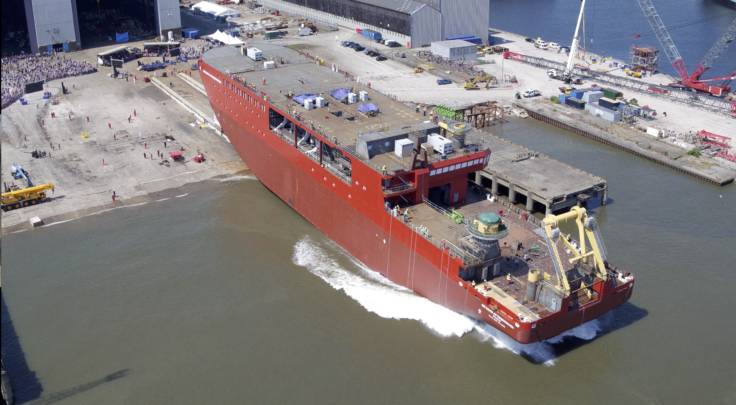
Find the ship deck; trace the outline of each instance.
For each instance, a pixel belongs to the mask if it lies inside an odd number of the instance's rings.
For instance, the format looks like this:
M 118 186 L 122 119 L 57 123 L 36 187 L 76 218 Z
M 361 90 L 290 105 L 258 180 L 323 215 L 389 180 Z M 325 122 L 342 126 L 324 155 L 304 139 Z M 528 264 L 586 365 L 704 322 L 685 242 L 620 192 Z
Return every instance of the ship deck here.
M 388 136 L 395 134 L 406 134 L 430 130 L 438 126 L 421 113 L 410 107 L 370 88 L 367 84 L 359 83 L 333 71 L 329 67 L 321 66 L 292 49 L 265 43 L 252 43 L 264 54 L 264 60 L 276 61 L 276 68 L 265 69 L 262 61 L 255 61 L 242 54 L 237 47 L 219 47 L 206 52 L 203 59 L 218 70 L 231 74 L 257 92 L 261 92 L 268 97 L 270 103 L 293 117 L 301 123 L 323 135 L 327 140 L 347 149 L 357 156 L 355 146 L 362 135 L 384 134 Z M 361 160 L 368 161 L 376 170 L 385 164 L 390 171 L 407 169 L 412 160 L 395 157 L 392 146 L 389 151 Z M 331 97 L 330 93 L 340 87 L 356 93 L 365 90 L 368 94 L 368 101 L 348 104 Z M 301 94 L 312 94 L 324 97 L 327 105 L 321 108 L 308 109 L 291 98 Z M 363 103 L 373 103 L 380 111 L 375 115 L 364 114 L 357 109 Z M 463 149 L 458 149 L 450 156 L 457 157 L 466 153 Z M 440 156 L 430 156 L 430 160 L 438 160 Z
M 509 211 L 507 207 L 496 201 L 492 202 L 474 190 L 470 190 L 465 205 L 454 208 L 464 217 L 464 223 L 457 223 L 449 217 L 450 211 L 427 201 L 409 207 L 408 223 L 416 228 L 426 227 L 425 237 L 437 245 L 442 245 L 443 241 L 449 242 L 455 250 L 462 250 L 462 241 L 470 237 L 465 223 L 471 221 L 479 214 L 485 212 L 493 212 L 500 215 L 508 230 L 507 236 L 499 242 L 501 249 L 501 274 L 486 281 L 476 283 L 475 288 L 484 295 L 491 297 L 513 311 L 530 319 L 536 319 L 551 314 L 549 310 L 537 302 L 526 302 L 525 297 L 528 281 L 527 276 L 529 269 L 538 269 L 543 274 L 545 281 L 553 285 L 557 284 L 558 279 L 543 232 L 538 226 L 523 219 L 517 214 Z M 561 242 L 557 241 L 558 247 L 563 263 L 570 258 Z M 576 278 L 574 274 L 568 271 L 568 278 Z M 523 248 L 517 249 L 520 242 Z

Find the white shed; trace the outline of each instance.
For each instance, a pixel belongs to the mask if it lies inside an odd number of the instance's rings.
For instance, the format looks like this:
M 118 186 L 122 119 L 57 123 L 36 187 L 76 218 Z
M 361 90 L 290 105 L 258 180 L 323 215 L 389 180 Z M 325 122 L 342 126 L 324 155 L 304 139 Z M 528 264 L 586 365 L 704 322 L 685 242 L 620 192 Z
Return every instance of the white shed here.
M 452 60 L 465 59 L 474 59 L 477 55 L 477 49 L 476 45 L 470 42 L 462 40 L 449 40 L 445 41 L 431 42 L 431 51 L 433 55 L 438 56 Z

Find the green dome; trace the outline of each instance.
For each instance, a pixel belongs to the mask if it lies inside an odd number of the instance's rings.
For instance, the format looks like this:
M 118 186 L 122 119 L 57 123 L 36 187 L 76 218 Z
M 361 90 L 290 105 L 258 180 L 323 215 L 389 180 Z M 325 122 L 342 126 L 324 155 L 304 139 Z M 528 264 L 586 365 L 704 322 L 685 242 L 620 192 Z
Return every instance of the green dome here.
M 487 226 L 488 226 L 501 223 L 501 218 L 495 213 L 491 212 L 486 212 L 478 215 L 477 219 Z

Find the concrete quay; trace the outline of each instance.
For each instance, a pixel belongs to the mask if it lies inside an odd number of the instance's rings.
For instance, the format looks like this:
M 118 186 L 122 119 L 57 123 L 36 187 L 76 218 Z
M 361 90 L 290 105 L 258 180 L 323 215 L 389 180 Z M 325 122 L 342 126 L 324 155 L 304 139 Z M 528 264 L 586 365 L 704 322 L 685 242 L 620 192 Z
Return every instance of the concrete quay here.
M 489 190 L 492 195 L 498 197 L 506 197 L 511 204 L 523 204 L 526 210 L 530 212 L 554 213 L 567 209 L 581 202 L 583 203 L 597 197 L 601 205 L 606 204 L 608 190 L 607 183 L 604 179 L 561 162 L 494 135 L 486 130 L 483 138 L 485 145 L 491 149 L 491 159 L 485 169 L 474 174 L 473 181 Z
M 705 181 L 722 186 L 732 183 L 736 175 L 734 171 L 719 165 L 711 159 L 692 156 L 688 155 L 686 150 L 642 133 L 638 131 L 617 125 L 603 122 L 593 122 L 586 114 L 567 107 L 555 105 L 549 102 L 527 101 L 518 102 L 514 105 L 525 109 L 531 117 L 546 123 L 626 151 L 635 155 L 663 165 Z
M 43 100 L 40 92 L 27 95 L 28 105 L 15 103 L 3 110 L 0 137 L 2 144 L 2 183 L 25 186 L 24 181 L 12 179 L 10 165 L 16 163 L 27 170 L 35 184 L 54 183 L 55 189 L 48 202 L 2 212 L 2 234 L 30 228 L 29 219 L 38 216 L 47 224 L 81 217 L 113 208 L 143 203 L 153 198 L 166 198 L 184 185 L 230 176 L 248 170 L 239 156 L 214 125 L 205 124 L 214 117 L 206 97 L 172 71 L 156 85 L 142 80 L 141 72 L 133 71 L 134 63 L 124 66 L 138 76 L 137 80 L 111 79 L 107 67 L 94 74 L 48 82 L 44 89 L 52 93 L 51 100 Z M 173 150 L 183 151 L 185 160 L 165 162 Z M 30 153 L 35 150 L 48 152 L 47 158 L 33 158 Z M 202 164 L 190 159 L 199 151 L 207 158 Z M 70 54 L 80 58 L 95 57 L 91 51 Z M 61 81 L 70 92 L 64 96 L 61 91 Z

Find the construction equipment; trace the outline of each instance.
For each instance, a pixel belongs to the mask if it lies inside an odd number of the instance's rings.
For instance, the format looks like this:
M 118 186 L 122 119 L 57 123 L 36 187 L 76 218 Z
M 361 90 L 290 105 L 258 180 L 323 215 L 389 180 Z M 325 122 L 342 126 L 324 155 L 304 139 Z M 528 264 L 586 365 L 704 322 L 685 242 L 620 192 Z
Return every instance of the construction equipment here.
M 572 73 L 574 65 L 574 59 L 578 50 L 580 29 L 583 18 L 584 11 L 586 0 L 582 0 L 578 18 L 567 62 L 562 76 L 564 81 L 569 83 L 572 79 Z
M 415 68 L 414 73 L 423 73 L 423 72 L 432 70 L 435 67 L 431 64 L 425 63 L 421 64 L 420 64 Z
M 50 183 L 20 189 L 15 186 L 15 189 L 11 188 L 7 192 L 3 192 L 1 198 L 2 210 L 6 211 L 27 206 L 28 205 L 33 205 L 47 200 L 47 190 L 54 190 L 54 185 Z
M 479 88 L 476 77 L 474 77 L 467 80 L 464 85 L 464 89 L 467 90 L 478 90 Z
M 27 187 L 33 187 L 33 183 L 30 178 L 28 172 L 21 166 L 16 163 L 11 165 L 11 173 L 14 179 L 23 179 L 26 183 Z
M 625 69 L 624 71 L 626 75 L 636 78 L 642 78 L 642 74 L 641 71 L 637 70 Z
M 721 97 L 725 96 L 731 89 L 729 84 L 731 80 L 736 79 L 736 70 L 725 76 L 708 79 L 701 79 L 702 75 L 710 68 L 714 62 L 736 38 L 736 17 L 731 23 L 726 31 L 722 36 L 708 51 L 692 73 L 689 75 L 684 61 L 666 27 L 662 21 L 651 0 L 637 0 L 640 6 L 669 60 L 676 71 L 680 79 L 675 87 L 683 87 Z M 722 84 L 714 85 L 708 83 L 722 80 Z
M 490 88 L 492 84 L 497 84 L 497 80 L 492 76 L 485 72 L 480 72 L 475 76 L 469 79 L 465 82 L 464 87 L 467 90 L 476 90 L 480 89 L 479 83 L 485 83 L 485 89 Z

